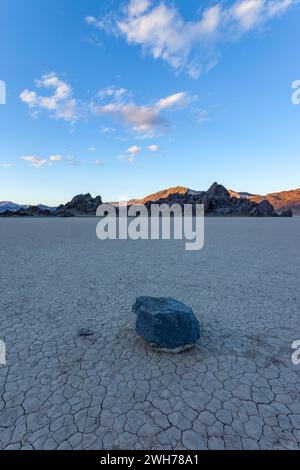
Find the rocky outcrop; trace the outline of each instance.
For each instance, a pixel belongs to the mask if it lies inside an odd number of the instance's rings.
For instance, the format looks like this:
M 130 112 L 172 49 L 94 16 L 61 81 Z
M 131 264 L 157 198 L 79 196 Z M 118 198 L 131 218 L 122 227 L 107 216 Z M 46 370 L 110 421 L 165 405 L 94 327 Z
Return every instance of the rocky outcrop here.
M 265 200 L 269 201 L 272 205 L 277 213 L 279 214 L 286 211 L 290 209 L 292 211 L 292 215 L 300 215 L 300 188 L 292 190 L 270 193 L 263 195 L 252 194 L 245 192 L 237 192 L 230 190 L 230 194 L 238 198 L 247 198 L 252 201 L 257 203 L 261 202 Z
M 274 217 L 277 215 L 271 203 L 266 200 L 263 200 L 263 201 L 256 205 L 251 212 L 251 214 L 249 215 L 256 217 Z
M 200 327 L 198 321 L 190 307 L 176 300 L 169 298 L 138 297 L 132 309 L 137 316 L 136 327 L 136 331 L 139 336 L 157 350 L 174 353 L 178 353 L 193 346 L 200 337 Z
M 293 217 L 293 211 L 290 209 L 288 209 L 284 211 L 279 215 L 282 217 Z
M 91 216 L 96 215 L 96 211 L 98 207 L 102 204 L 102 200 L 101 196 L 96 196 L 98 197 L 93 198 L 90 193 L 85 194 L 81 194 L 76 196 L 69 202 L 67 204 L 61 205 L 54 211 L 54 215 L 63 216 L 60 214 L 67 214 L 64 216 L 85 216 L 89 215 Z
M 236 216 L 269 217 L 273 217 L 277 216 L 272 205 L 267 201 L 263 201 L 259 204 L 246 198 L 239 198 L 231 195 L 229 191 L 223 186 L 216 182 L 206 191 L 196 191 L 188 190 L 184 193 L 179 193 L 173 192 L 169 194 L 167 198 L 159 199 L 154 201 L 148 200 L 146 206 L 150 209 L 151 205 L 155 203 L 172 205 L 176 203 L 182 206 L 189 203 L 193 205 L 198 204 L 203 204 L 204 206 L 205 214 L 209 216 Z
M 44 209 L 39 206 L 29 206 L 25 208 L 22 208 L 16 211 L 7 211 L 3 212 L 0 216 L 5 217 L 14 217 L 12 216 L 21 217 L 62 217 L 87 216 L 95 216 L 98 206 L 102 204 L 102 200 L 100 196 L 93 198 L 90 193 L 86 194 L 81 194 L 76 196 L 69 202 L 65 204 L 59 205 L 55 210 Z
M 53 212 L 51 210 L 47 209 L 43 210 L 38 206 L 27 206 L 29 207 L 18 209 L 20 210 L 14 211 L 6 211 L 0 214 L 1 217 L 51 217 L 53 216 Z
M 197 204 L 203 204 L 206 216 L 240 216 L 263 217 L 275 217 L 278 215 L 273 206 L 267 199 L 256 202 L 253 198 L 242 192 L 243 196 L 228 190 L 223 186 L 215 182 L 207 191 L 194 191 L 180 186 L 159 192 L 139 200 L 128 201 L 127 205 L 131 205 L 144 204 L 149 210 L 153 204 L 165 204 L 172 205 L 176 203 L 182 206 L 185 204 L 192 204 L 194 211 Z M 75 196 L 70 202 L 61 205 L 54 210 L 46 209 L 40 206 L 33 206 L 22 208 L 17 211 L 7 211 L 0 213 L 0 217 L 9 217 L 14 216 L 23 217 L 27 216 L 34 217 L 53 217 L 95 216 L 97 208 L 102 204 L 102 200 L 101 195 L 93 198 L 90 193 Z M 292 210 L 283 210 L 282 217 L 290 217 L 293 215 Z M 119 203 L 113 203 L 117 208 Z

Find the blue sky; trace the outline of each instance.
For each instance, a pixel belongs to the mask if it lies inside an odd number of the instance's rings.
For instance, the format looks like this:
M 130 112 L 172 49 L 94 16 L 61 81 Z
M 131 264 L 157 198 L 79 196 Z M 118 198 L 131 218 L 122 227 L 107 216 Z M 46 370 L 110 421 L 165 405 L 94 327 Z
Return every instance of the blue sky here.
M 299 129 L 300 121 L 300 107 L 292 103 L 292 81 L 300 80 L 299 39 L 300 3 L 292 0 L 176 1 L 43 0 L 0 0 L 0 79 L 6 83 L 6 105 L 0 105 L 0 199 L 32 204 L 39 203 L 55 204 L 68 201 L 77 193 L 88 192 L 99 194 L 107 201 L 127 197 L 139 197 L 170 186 L 182 185 L 199 190 L 207 189 L 215 179 L 231 189 L 262 193 L 299 187 L 300 161 Z

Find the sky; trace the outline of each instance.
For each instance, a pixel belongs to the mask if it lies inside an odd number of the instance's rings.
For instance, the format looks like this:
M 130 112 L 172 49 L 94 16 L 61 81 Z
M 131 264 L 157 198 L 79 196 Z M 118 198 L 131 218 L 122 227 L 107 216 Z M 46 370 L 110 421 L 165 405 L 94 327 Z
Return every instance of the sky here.
M 300 161 L 300 56 L 300 4 L 298 0 L 253 0 L 211 1 L 125 0 L 0 0 L 0 104 L 5 84 L 5 103 L 0 105 L 0 200 L 10 200 L 18 203 L 55 205 L 68 201 L 76 194 L 89 192 L 94 196 L 100 194 L 104 201 L 141 197 L 165 188 L 180 185 L 196 190 L 206 190 L 215 180 L 233 190 L 261 194 L 300 187 Z

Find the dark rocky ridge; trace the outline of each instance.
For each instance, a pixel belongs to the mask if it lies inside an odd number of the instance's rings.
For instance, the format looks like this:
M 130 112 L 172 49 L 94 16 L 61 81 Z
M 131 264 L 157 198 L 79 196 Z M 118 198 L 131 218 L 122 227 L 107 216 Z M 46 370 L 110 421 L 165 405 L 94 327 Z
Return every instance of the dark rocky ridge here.
M 207 191 L 201 191 L 199 192 L 188 190 L 184 193 L 176 193 L 171 194 L 166 198 L 146 202 L 146 206 L 150 208 L 152 204 L 157 203 L 161 204 L 164 203 L 171 205 L 177 203 L 182 206 L 185 204 L 204 204 L 205 214 L 215 216 L 240 216 L 263 217 L 274 217 L 278 216 L 271 203 L 266 200 L 257 203 L 246 198 L 238 198 L 230 195 L 229 191 L 223 186 L 215 182 Z M 292 216 L 292 213 L 288 213 L 284 212 L 283 217 Z
M 71 201 L 65 204 L 60 205 L 56 209 L 51 211 L 47 209 L 42 209 L 38 206 L 31 206 L 26 208 L 22 208 L 17 211 L 6 211 L 0 215 L 0 216 L 5 217 L 10 217 L 14 216 L 21 217 L 63 217 L 86 216 L 94 216 L 98 207 L 102 202 L 101 195 L 93 198 L 90 193 L 75 196 Z
M 60 216 L 78 216 L 95 215 L 98 207 L 102 204 L 102 200 L 101 196 L 97 196 L 93 198 L 90 193 L 88 193 L 83 195 L 83 194 L 75 196 L 71 201 L 66 204 L 58 206 L 53 215 Z
M 272 204 L 267 200 L 263 200 L 259 202 L 251 200 L 247 197 L 236 197 L 223 186 L 215 182 L 207 191 L 195 191 L 179 187 L 174 188 L 156 193 L 141 200 L 133 200 L 128 202 L 128 205 L 145 204 L 149 211 L 153 203 L 172 205 L 176 203 L 182 206 L 185 204 L 204 204 L 205 214 L 213 216 L 234 216 L 267 217 L 274 217 L 278 216 Z M 60 217 L 95 216 L 98 206 L 102 204 L 102 200 L 101 196 L 92 197 L 90 193 L 75 196 L 70 202 L 61 205 L 54 210 L 44 209 L 38 206 L 33 206 L 15 211 L 7 211 L 1 214 L 0 217 Z M 280 215 L 284 217 L 292 217 L 292 210 L 286 210 Z

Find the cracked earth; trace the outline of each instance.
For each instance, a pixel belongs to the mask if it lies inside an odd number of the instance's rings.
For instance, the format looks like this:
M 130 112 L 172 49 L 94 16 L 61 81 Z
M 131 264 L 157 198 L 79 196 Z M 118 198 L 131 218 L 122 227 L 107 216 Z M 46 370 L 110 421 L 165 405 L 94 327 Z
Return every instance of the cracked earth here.
M 300 219 L 206 219 L 206 247 L 200 252 L 186 252 L 182 241 L 98 241 L 95 234 L 96 219 L 13 219 L 0 221 L 1 292 L 0 301 L 0 340 L 6 341 L 7 365 L 0 365 L 0 449 L 300 449 L 300 366 L 293 365 L 291 343 L 300 338 L 299 261 Z M 201 323 L 201 339 L 195 348 L 178 355 L 154 352 L 136 337 L 131 306 L 139 295 L 171 296 L 190 305 Z M 79 337 L 78 332 L 82 326 L 89 326 L 95 334 L 89 337 Z

